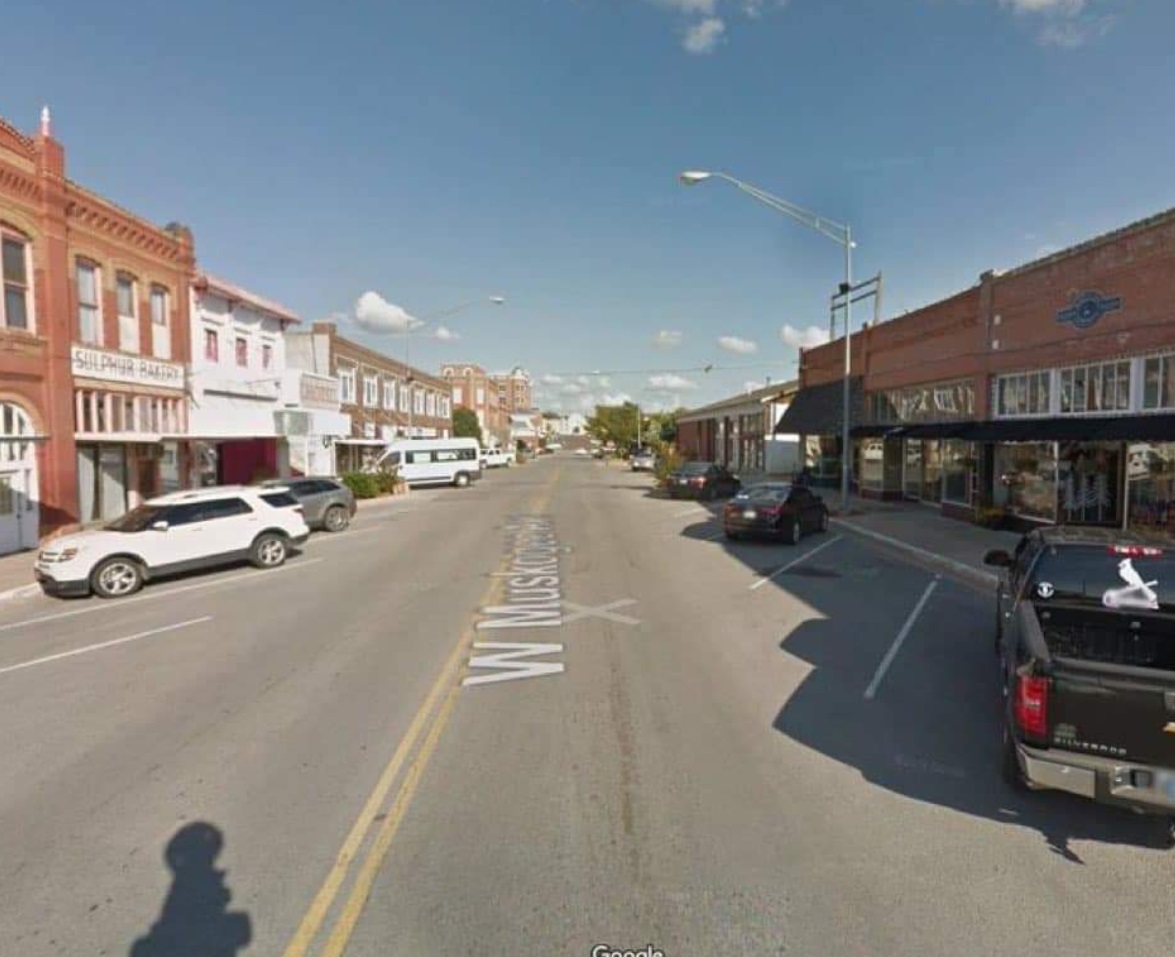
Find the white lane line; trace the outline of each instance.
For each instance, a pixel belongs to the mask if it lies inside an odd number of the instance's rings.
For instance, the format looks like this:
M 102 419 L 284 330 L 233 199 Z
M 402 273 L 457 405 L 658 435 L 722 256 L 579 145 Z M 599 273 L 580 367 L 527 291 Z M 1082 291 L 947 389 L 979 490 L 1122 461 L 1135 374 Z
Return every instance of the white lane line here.
M 198 618 L 153 629 L 132 635 L 63 652 L 0 668 L 0 675 L 59 660 L 89 653 L 181 629 L 213 620 L 213 615 Z
M 779 575 L 787 571 L 824 549 L 844 538 L 838 535 L 833 537 L 779 568 L 770 574 L 761 578 L 749 586 L 749 590 L 755 590 L 765 585 Z
M 864 693 L 864 698 L 871 701 L 874 697 L 880 684 L 927 602 L 939 583 L 941 577 L 936 575 L 935 579 L 930 582 L 901 629 L 892 645 L 881 662 L 872 680 Z
M 305 568 L 326 560 L 322 558 L 303 559 L 277 569 L 256 570 L 250 573 L 187 585 L 162 591 L 154 591 L 134 597 L 108 601 L 94 600 L 98 602 L 79 609 L 50 614 L 15 622 L 0 624 L 0 633 L 23 627 L 104 611 L 123 609 L 131 605 L 143 602 L 161 599 L 186 592 L 240 583 L 261 576 L 271 576 L 287 571 Z

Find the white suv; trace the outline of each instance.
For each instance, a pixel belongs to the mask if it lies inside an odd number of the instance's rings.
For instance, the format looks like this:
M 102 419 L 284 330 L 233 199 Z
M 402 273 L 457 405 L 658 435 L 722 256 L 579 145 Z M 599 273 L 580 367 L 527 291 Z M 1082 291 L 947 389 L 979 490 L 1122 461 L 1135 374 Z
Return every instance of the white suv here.
M 170 493 L 153 499 L 103 527 L 66 536 L 49 543 L 39 554 L 33 571 L 45 594 L 84 595 L 92 592 L 106 599 L 134 594 L 148 579 L 161 575 L 223 565 L 246 559 L 263 569 L 282 565 L 293 546 L 303 544 L 310 534 L 300 505 L 287 489 L 225 486 Z

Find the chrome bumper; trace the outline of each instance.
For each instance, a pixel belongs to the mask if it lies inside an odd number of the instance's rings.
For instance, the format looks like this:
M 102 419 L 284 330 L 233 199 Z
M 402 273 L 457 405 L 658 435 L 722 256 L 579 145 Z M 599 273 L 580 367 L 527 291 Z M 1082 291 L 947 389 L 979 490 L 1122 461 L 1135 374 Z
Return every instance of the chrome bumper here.
M 1102 803 L 1113 804 L 1153 813 L 1175 814 L 1175 771 L 1123 760 L 1050 749 L 1038 749 L 1017 743 L 1017 755 L 1026 780 L 1031 787 L 1064 791 Z

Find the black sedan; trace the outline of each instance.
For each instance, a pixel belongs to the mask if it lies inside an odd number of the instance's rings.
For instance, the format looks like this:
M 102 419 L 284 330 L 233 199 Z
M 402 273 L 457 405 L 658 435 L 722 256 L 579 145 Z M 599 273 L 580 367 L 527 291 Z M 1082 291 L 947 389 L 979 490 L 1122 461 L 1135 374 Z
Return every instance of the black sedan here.
M 695 498 L 701 500 L 706 500 L 734 495 L 740 488 L 739 479 L 723 466 L 713 462 L 696 461 L 686 463 L 668 477 L 667 488 L 671 498 Z
M 726 505 L 723 514 L 723 530 L 728 539 L 754 536 L 776 538 L 795 545 L 805 533 L 827 531 L 829 518 L 827 508 L 823 500 L 808 488 L 787 483 L 764 483 L 749 487 Z

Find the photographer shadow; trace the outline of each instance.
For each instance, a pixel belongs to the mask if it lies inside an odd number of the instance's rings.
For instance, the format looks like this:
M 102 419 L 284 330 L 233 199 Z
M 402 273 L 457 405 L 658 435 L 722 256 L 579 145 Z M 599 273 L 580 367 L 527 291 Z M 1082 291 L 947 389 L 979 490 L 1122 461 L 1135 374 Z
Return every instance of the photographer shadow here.
M 138 939 L 131 946 L 128 957 L 234 957 L 250 943 L 252 938 L 251 920 L 246 912 L 227 910 L 232 895 L 224 882 L 225 872 L 213 866 L 223 847 L 223 836 L 217 827 L 204 822 L 196 822 L 181 828 L 168 843 L 164 857 L 173 874 L 173 880 L 158 918 L 145 936 Z

